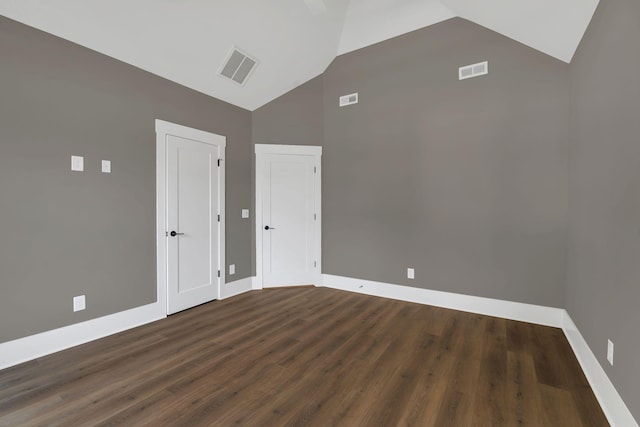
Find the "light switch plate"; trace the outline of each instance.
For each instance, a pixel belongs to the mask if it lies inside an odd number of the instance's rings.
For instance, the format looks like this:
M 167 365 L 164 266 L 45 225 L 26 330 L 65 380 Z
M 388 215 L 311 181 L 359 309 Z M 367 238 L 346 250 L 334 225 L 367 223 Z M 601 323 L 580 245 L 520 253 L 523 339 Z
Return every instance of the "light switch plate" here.
M 86 299 L 85 295 L 81 295 L 73 298 L 73 310 L 74 312 L 81 311 L 86 309 Z
M 235 273 L 235 264 L 230 264 L 229 267 L 229 275 L 234 275 Z
M 80 156 L 72 156 L 71 159 L 71 170 L 74 171 L 84 171 L 84 157 Z
M 242 209 L 242 218 L 249 218 L 249 209 Z
M 111 173 L 111 161 L 107 160 L 102 160 L 102 172 L 105 173 Z
M 415 277 L 415 273 L 414 268 L 408 268 L 407 271 L 407 278 L 410 279 L 414 279 Z

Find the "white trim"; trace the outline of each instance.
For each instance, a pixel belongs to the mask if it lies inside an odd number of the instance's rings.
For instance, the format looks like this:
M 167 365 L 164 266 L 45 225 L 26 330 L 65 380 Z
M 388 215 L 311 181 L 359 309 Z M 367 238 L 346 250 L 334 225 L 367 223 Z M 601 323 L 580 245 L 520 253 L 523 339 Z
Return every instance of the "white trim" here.
M 393 299 L 430 305 L 515 320 L 561 328 L 563 324 L 564 314 L 563 309 L 466 295 L 405 286 L 339 276 L 323 274 L 322 279 L 323 286 Z
M 0 344 L 0 370 L 79 345 L 159 320 L 166 318 L 166 306 L 159 302 L 138 307 L 121 312 L 90 320 L 29 336 Z M 221 299 L 225 299 L 251 290 L 255 276 L 224 284 Z
M 314 178 L 315 188 L 315 203 L 317 214 L 317 218 L 314 229 L 315 233 L 315 258 L 317 262 L 316 267 L 316 285 L 322 282 L 321 272 L 322 270 L 322 209 L 321 202 L 322 198 L 321 179 L 321 166 L 322 146 L 289 145 L 267 144 L 255 144 L 255 204 L 255 233 L 256 274 L 253 285 L 253 289 L 263 289 L 262 258 L 262 183 L 263 171 L 262 158 L 261 154 L 272 154 L 301 155 L 314 156 L 314 163 L 316 170 Z
M 220 215 L 219 230 L 220 241 L 219 246 L 219 263 L 221 275 L 218 281 L 217 298 L 222 298 L 222 286 L 225 282 L 226 265 L 225 256 L 226 243 L 225 238 L 226 222 L 225 207 L 226 143 L 226 137 L 212 133 L 157 119 L 155 123 L 156 135 L 156 237 L 157 281 L 157 300 L 165 309 L 164 314 L 168 314 L 167 301 L 168 286 L 167 279 L 167 252 L 166 225 L 167 211 L 166 202 L 167 180 L 166 172 L 167 150 L 166 144 L 168 135 L 176 136 L 210 144 L 219 147 L 218 153 L 220 161 L 219 200 Z
M 322 219 L 322 211 L 322 164 L 321 159 L 322 151 L 322 147 L 317 147 L 315 163 L 316 171 L 314 176 L 315 190 L 315 210 L 317 214 L 314 231 L 315 231 L 315 239 L 316 243 L 315 256 L 317 263 L 315 273 L 315 283 L 322 283 Z
M 399 300 L 424 304 L 562 328 L 590 385 L 610 424 L 614 427 L 638 427 L 638 424 L 566 310 L 547 307 L 417 288 L 338 276 L 322 274 L 322 286 Z M 104 337 L 162 319 L 166 317 L 166 305 L 157 302 L 139 307 L 0 344 L 0 370 Z M 258 288 L 256 276 L 246 278 L 225 284 L 222 299 L 228 298 Z
M 322 156 L 322 146 L 289 145 L 266 144 L 255 144 L 255 154 L 284 154 L 305 155 Z
M 177 136 L 224 147 L 226 148 L 226 137 L 213 133 L 192 128 L 158 119 L 156 119 L 155 124 L 156 134 Z M 224 142 L 220 140 L 221 137 L 225 138 Z
M 223 299 L 223 294 L 222 287 L 225 285 L 226 279 L 226 207 L 225 203 L 226 197 L 226 143 L 226 137 L 224 137 L 224 144 L 219 145 L 219 157 L 220 161 L 219 174 L 219 210 L 220 220 L 218 224 L 219 230 L 219 245 L 218 249 L 219 257 L 219 263 L 220 275 L 218 283 L 218 299 Z
M 262 278 L 263 264 L 262 248 L 263 244 L 262 239 L 262 185 L 261 178 L 263 175 L 263 170 L 262 163 L 260 158 L 258 145 L 256 143 L 255 152 L 255 164 L 254 168 L 255 172 L 255 180 L 254 184 L 255 188 L 255 213 L 254 217 L 255 225 L 255 247 L 256 273 L 253 283 L 253 290 L 259 290 L 263 289 L 263 282 Z
M 165 236 L 165 227 L 167 215 L 166 206 L 166 191 L 167 187 L 166 174 L 167 151 L 166 142 L 166 134 L 168 131 L 165 127 L 165 122 L 156 119 L 156 255 L 157 283 L 157 302 L 163 307 L 165 316 L 167 313 L 167 266 L 168 262 L 167 257 L 167 240 Z
M 166 306 L 159 302 L 138 307 L 117 313 L 86 321 L 48 331 L 7 342 L 0 343 L 0 370 L 92 341 L 146 324 L 166 318 Z M 243 279 L 225 284 L 222 293 L 222 300 L 251 290 L 255 276 Z
M 29 336 L 0 344 L 0 369 L 2 369 L 73 347 L 110 335 L 161 319 L 166 317 L 166 307 L 157 302 L 150 304 L 113 314 Z
M 564 323 L 562 327 L 564 333 L 567 338 L 586 377 L 610 424 L 614 427 L 618 426 L 623 427 L 638 427 L 638 423 L 633 416 L 588 345 L 568 313 L 564 309 Z
M 639 427 L 638 424 L 565 309 L 556 308 L 445 292 L 332 275 L 322 274 L 322 286 L 376 296 L 452 309 L 554 327 L 562 328 L 590 385 L 610 424 L 614 427 Z
M 235 281 L 223 284 L 221 290 L 221 294 L 220 299 L 224 299 L 232 297 L 253 290 L 253 282 L 254 276 L 249 277 Z

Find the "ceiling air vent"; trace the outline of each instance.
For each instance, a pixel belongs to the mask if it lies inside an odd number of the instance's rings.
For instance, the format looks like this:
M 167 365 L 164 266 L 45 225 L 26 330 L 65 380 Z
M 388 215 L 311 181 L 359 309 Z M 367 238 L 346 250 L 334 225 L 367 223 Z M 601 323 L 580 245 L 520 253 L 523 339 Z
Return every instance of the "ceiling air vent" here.
M 339 99 L 339 106 L 341 107 L 359 103 L 358 102 L 358 93 L 352 93 L 352 94 L 341 96 Z
M 241 85 L 243 85 L 257 65 L 257 60 L 250 57 L 236 48 L 233 48 L 219 73 L 220 75 L 229 79 Z
M 483 62 L 461 67 L 459 69 L 459 80 L 463 80 L 488 74 L 488 61 Z

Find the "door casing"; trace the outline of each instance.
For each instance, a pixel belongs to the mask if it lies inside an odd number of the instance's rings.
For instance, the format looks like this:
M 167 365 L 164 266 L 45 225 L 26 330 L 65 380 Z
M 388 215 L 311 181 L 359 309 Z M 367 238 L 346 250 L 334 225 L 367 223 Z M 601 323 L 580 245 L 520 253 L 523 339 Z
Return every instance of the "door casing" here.
M 157 301 L 165 311 L 165 316 L 168 312 L 168 278 L 167 271 L 168 267 L 167 228 L 167 135 L 171 135 L 221 146 L 220 155 L 220 175 L 219 208 L 220 212 L 219 253 L 220 276 L 217 299 L 221 298 L 221 288 L 225 283 L 225 200 L 225 157 L 226 137 L 157 119 L 155 123 L 156 135 L 156 237 L 157 259 Z
M 256 196 L 255 203 L 255 219 L 256 279 L 253 284 L 253 289 L 263 289 L 263 264 L 262 213 L 263 193 L 262 195 L 264 171 L 263 154 L 302 155 L 313 156 L 316 172 L 314 175 L 314 203 L 316 207 L 317 217 L 313 228 L 314 240 L 314 259 L 318 261 L 314 281 L 315 286 L 320 284 L 322 265 L 322 251 L 321 232 L 322 228 L 321 189 L 321 166 L 322 146 L 289 145 L 267 144 L 255 144 L 255 192 Z

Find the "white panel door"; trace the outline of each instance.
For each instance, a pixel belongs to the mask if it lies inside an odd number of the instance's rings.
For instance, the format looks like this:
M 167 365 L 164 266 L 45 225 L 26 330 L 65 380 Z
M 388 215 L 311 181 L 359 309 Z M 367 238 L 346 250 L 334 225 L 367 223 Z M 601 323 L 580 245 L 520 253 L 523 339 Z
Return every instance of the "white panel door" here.
M 221 146 L 171 135 L 167 135 L 167 277 L 167 312 L 171 314 L 218 298 L 221 278 L 220 273 L 221 267 L 220 222 L 221 174 L 218 160 L 221 156 Z
M 294 154 L 262 154 L 261 158 L 262 182 L 262 230 L 262 276 L 263 286 L 268 287 L 312 284 L 316 282 L 317 266 L 316 235 L 315 229 L 317 218 L 315 203 L 316 189 L 314 172 L 315 156 Z

